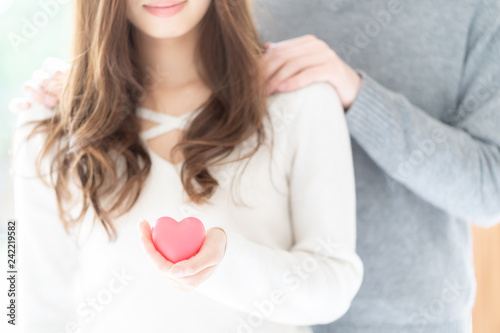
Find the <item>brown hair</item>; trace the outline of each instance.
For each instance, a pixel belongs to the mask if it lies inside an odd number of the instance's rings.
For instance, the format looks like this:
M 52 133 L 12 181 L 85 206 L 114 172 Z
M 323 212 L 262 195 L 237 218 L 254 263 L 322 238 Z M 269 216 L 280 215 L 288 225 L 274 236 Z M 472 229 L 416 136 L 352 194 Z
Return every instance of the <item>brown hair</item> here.
M 137 200 L 151 167 L 151 158 L 139 138 L 139 123 L 135 111 L 145 90 L 145 75 L 138 62 L 132 36 L 132 27 L 126 17 L 126 2 L 121 0 L 77 0 L 75 10 L 75 32 L 73 44 L 73 60 L 60 103 L 52 118 L 38 122 L 32 134 L 39 131 L 47 134 L 46 144 L 38 157 L 37 168 L 40 176 L 40 162 L 54 146 L 56 152 L 51 163 L 51 181 L 56 193 L 60 216 L 65 228 L 82 221 L 90 206 L 112 240 L 117 236 L 111 217 L 122 215 L 130 210 Z M 256 134 L 257 139 L 254 149 L 243 158 L 252 157 L 264 140 L 263 119 L 266 113 L 266 105 L 262 71 L 258 61 L 264 50 L 251 17 L 248 1 L 213 0 L 201 24 L 201 37 L 198 44 L 199 73 L 213 93 L 201 112 L 191 123 L 176 149 L 180 149 L 184 158 L 181 173 L 181 180 L 190 200 L 198 204 L 207 202 L 218 187 L 218 183 L 207 168 L 222 161 L 240 144 Z M 72 197 L 68 187 L 71 175 L 76 175 L 84 199 L 79 216 L 74 217 L 67 213 L 63 204 Z M 121 164 L 125 170 L 119 172 Z

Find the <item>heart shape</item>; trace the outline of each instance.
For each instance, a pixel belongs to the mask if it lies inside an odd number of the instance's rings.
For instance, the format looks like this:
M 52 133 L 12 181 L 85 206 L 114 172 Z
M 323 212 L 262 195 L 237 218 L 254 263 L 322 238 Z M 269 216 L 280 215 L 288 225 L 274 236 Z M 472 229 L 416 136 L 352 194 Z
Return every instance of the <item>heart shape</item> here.
M 205 235 L 205 229 L 203 223 L 198 219 L 194 217 L 188 217 L 178 222 L 174 219 L 170 217 L 161 217 L 156 220 L 152 230 L 152 237 L 153 243 L 157 251 L 161 253 L 166 259 L 173 263 L 188 259 L 195 255 L 200 249 L 204 241 Z

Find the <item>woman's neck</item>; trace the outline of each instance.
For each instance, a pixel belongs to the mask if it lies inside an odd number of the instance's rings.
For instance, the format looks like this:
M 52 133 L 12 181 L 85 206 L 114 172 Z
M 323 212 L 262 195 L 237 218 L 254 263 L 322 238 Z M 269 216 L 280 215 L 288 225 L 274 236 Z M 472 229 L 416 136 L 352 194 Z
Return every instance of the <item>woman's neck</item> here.
M 162 87 L 178 87 L 191 81 L 198 80 L 199 76 L 196 70 L 195 55 L 198 36 L 197 28 L 193 30 L 185 35 L 175 38 L 163 39 L 154 38 L 146 35 L 136 30 L 134 38 L 137 45 L 141 63 L 146 74 L 153 74 L 157 76 L 159 82 Z
M 203 83 L 197 70 L 196 56 L 196 49 L 198 37 L 198 29 L 193 29 L 192 31 L 180 37 L 168 39 L 159 39 L 148 36 L 136 31 L 134 36 L 143 72 L 146 76 L 145 85 L 146 95 L 142 105 L 159 111 L 177 115 L 193 110 L 203 103 L 211 94 Z

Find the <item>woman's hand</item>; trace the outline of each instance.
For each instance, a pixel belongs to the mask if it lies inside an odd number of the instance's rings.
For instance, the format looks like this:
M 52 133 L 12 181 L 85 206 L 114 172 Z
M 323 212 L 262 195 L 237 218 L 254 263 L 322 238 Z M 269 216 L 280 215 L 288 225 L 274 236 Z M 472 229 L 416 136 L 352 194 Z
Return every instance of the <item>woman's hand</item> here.
M 54 58 L 47 58 L 44 62 L 41 69 L 34 72 L 30 81 L 26 82 L 23 87 L 23 92 L 26 98 L 17 98 L 12 100 L 9 105 L 9 109 L 12 111 L 23 111 L 30 108 L 31 104 L 28 100 L 30 99 L 39 103 L 51 109 L 56 106 L 60 98 L 66 73 L 69 66 L 62 60 Z
M 189 259 L 181 261 L 175 264 L 165 259 L 156 249 L 152 241 L 151 228 L 148 222 L 144 220 L 138 223 L 138 227 L 141 235 L 140 237 L 144 250 L 154 265 L 164 274 L 171 285 L 176 289 L 182 291 L 190 291 L 196 288 L 212 274 L 224 256 L 226 245 L 226 234 L 224 230 L 220 228 L 212 228 L 207 231 L 204 242 L 199 252 L 194 256 Z
M 305 36 L 276 43 L 266 43 L 266 53 L 263 58 L 269 93 L 291 91 L 304 87 L 315 82 L 328 82 L 337 90 L 344 109 L 348 109 L 351 105 L 358 94 L 361 84 L 362 79 L 360 75 L 349 66 L 324 42 L 311 35 Z

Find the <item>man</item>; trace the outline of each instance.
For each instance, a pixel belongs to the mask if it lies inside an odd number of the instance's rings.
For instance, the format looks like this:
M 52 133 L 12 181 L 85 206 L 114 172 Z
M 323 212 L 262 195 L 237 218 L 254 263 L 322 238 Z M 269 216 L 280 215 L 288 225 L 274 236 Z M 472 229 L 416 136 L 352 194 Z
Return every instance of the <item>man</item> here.
M 346 0 L 260 0 L 255 6 L 255 14 L 265 40 L 282 42 L 268 45 L 264 61 L 267 69 L 270 92 L 294 90 L 316 81 L 327 81 L 337 90 L 345 109 L 352 140 L 358 203 L 358 251 L 365 264 L 365 278 L 360 291 L 346 315 L 335 323 L 314 327 L 316 332 L 365 333 L 462 333 L 471 331 L 470 320 L 475 291 L 469 222 L 488 227 L 500 220 L 500 0 L 419 1 L 401 0 L 350 1 Z M 51 95 L 30 91 L 36 99 L 46 98 L 48 105 L 55 102 Z
M 470 332 L 470 319 L 475 289 L 468 221 L 489 227 L 500 219 L 500 1 L 461 0 L 457 1 L 397 0 L 347 1 L 262 0 L 255 11 L 265 40 L 278 41 L 307 34 L 312 35 L 271 46 L 266 55 L 271 91 L 288 91 L 316 81 L 328 81 L 336 88 L 343 102 L 352 139 L 358 202 L 358 251 L 365 265 L 365 280 L 347 315 L 333 324 L 315 327 L 316 332 L 367 333 L 425 333 Z M 360 73 L 359 84 L 354 73 Z

